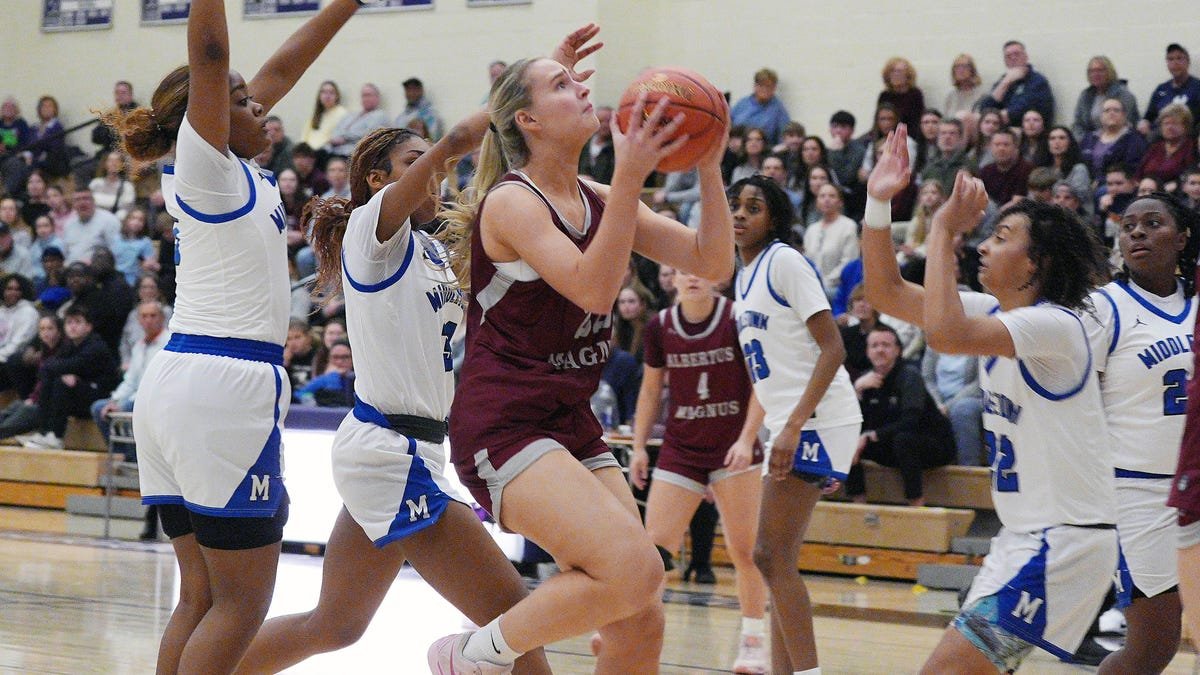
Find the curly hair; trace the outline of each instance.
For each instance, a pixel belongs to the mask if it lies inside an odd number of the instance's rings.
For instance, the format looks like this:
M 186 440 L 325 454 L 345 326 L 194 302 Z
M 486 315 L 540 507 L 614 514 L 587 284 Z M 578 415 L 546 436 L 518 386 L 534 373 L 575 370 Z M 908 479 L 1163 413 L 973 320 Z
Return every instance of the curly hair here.
M 728 198 L 732 199 L 739 195 L 743 187 L 750 186 L 757 188 L 763 193 L 764 200 L 767 204 L 768 216 L 771 222 L 771 228 L 768 241 L 777 240 L 787 244 L 791 244 L 793 235 L 792 224 L 794 217 L 794 210 L 790 200 L 785 191 L 772 179 L 760 174 L 756 174 L 736 181 L 729 187 L 726 194 Z
M 1189 298 L 1195 295 L 1195 276 L 1193 272 L 1197 265 L 1197 260 L 1200 255 L 1200 214 L 1189 208 L 1177 197 L 1164 191 L 1157 191 L 1134 199 L 1129 206 L 1145 200 L 1156 201 L 1163 205 L 1171 216 L 1177 231 L 1187 234 L 1186 242 L 1183 249 L 1178 253 L 1176 274 L 1182 284 L 1184 295 Z M 1123 263 L 1122 269 L 1115 274 L 1117 280 L 1129 280 L 1129 271 L 1127 265 Z
M 1088 296 L 1093 289 L 1109 280 L 1109 267 L 1103 247 L 1095 232 L 1076 215 L 1059 206 L 1040 203 L 1032 200 L 1023 200 L 1004 209 L 997 218 L 997 222 L 1013 215 L 1023 216 L 1029 223 L 1029 244 L 1027 253 L 1036 270 L 1032 281 L 1038 284 L 1041 298 L 1071 309 L 1085 309 L 1088 305 Z

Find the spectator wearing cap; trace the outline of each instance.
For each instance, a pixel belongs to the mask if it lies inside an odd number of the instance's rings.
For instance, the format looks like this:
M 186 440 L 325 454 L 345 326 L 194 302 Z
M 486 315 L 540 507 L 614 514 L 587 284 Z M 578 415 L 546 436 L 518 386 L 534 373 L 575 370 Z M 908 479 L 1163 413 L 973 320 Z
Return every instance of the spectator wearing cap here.
M 766 135 L 767 147 L 771 147 L 780 142 L 783 130 L 791 119 L 786 109 L 776 95 L 778 76 L 775 71 L 769 68 L 762 68 L 754 74 L 753 93 L 741 99 L 732 107 L 731 114 L 732 124 L 752 128 L 762 129 Z
M 420 132 L 420 127 L 415 123 L 419 120 L 430 141 L 435 141 L 441 137 L 442 127 L 440 118 L 436 110 L 426 97 L 422 81 L 415 77 L 410 77 L 402 83 L 405 91 L 406 105 L 404 111 L 395 119 L 394 127 L 409 128 Z
M 13 235 L 8 225 L 0 222 L 0 274 L 19 274 L 27 279 L 33 276 L 33 267 L 28 249 L 15 243 Z
M 34 290 L 39 303 L 48 310 L 55 310 L 69 295 L 69 291 L 66 286 L 65 263 L 65 257 L 61 248 L 54 246 L 49 246 L 42 251 L 41 262 L 43 277 L 36 281 Z M 50 291 L 49 295 L 45 294 Z
M 67 263 L 88 262 L 95 247 L 99 245 L 110 246 L 120 238 L 121 222 L 110 212 L 97 209 L 92 191 L 87 188 L 79 188 L 74 191 L 72 198 L 75 213 L 66 223 L 62 236 L 65 247 L 65 252 Z
M 1164 108 L 1173 103 L 1180 103 L 1188 107 L 1194 119 L 1200 119 L 1200 79 L 1190 75 L 1190 54 L 1184 47 L 1176 43 L 1171 43 L 1166 50 L 1166 66 L 1171 78 L 1157 86 L 1149 97 L 1143 119 L 1138 122 L 1137 129 L 1143 134 L 1148 134 L 1157 127 L 1159 114 Z

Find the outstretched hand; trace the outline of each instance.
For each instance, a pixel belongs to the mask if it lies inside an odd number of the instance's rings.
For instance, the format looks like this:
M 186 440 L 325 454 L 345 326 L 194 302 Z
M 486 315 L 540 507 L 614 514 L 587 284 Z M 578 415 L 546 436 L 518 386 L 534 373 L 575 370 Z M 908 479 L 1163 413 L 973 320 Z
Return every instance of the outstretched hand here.
M 595 38 L 600 29 L 597 25 L 590 23 L 566 36 L 551 54 L 551 58 L 566 67 L 573 79 L 579 82 L 585 81 L 593 75 L 595 70 L 591 69 L 578 73 L 575 68 L 578 62 L 602 48 L 603 42 L 587 45 L 586 43 Z
M 895 130 L 889 133 L 884 143 L 883 151 L 868 178 L 867 191 L 869 196 L 884 201 L 889 201 L 908 186 L 911 178 L 911 164 L 908 150 L 906 125 L 900 124 Z
M 988 202 L 988 197 L 985 186 L 980 179 L 971 177 L 964 171 L 959 171 L 956 176 L 952 194 L 934 216 L 933 223 L 934 228 L 945 228 L 952 233 L 969 233 L 976 228 L 983 216 Z

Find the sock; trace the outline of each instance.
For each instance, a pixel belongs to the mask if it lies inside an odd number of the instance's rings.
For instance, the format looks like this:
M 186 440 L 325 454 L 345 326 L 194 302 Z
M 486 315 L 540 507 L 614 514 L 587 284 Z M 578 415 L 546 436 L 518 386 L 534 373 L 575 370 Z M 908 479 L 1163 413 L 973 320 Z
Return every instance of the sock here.
M 463 653 L 467 660 L 477 662 L 485 662 L 496 665 L 511 665 L 521 654 L 513 650 L 509 647 L 502 634 L 499 626 L 501 617 L 498 617 L 474 633 L 468 638 Z
M 765 618 L 754 618 L 743 616 L 741 620 L 741 631 L 742 635 L 758 637 L 763 637 L 765 629 Z
M 821 675 L 821 671 L 820 667 L 816 667 L 811 669 L 800 671 L 795 671 L 793 675 Z

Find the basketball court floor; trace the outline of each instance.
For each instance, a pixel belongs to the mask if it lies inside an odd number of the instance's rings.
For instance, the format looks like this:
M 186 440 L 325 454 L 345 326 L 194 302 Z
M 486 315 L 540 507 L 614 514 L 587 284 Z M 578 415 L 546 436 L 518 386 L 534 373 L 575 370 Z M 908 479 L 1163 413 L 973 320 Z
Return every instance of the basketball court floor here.
M 169 544 L 100 538 L 100 519 L 34 509 L 0 508 L 0 673 L 72 674 L 77 673 L 133 674 L 153 672 L 158 639 L 168 619 L 177 594 L 177 570 Z M 825 674 L 914 673 L 934 646 L 955 605 L 954 593 L 924 590 L 905 583 L 809 575 L 808 580 L 817 614 L 816 631 Z M 464 618 L 409 569 L 404 569 L 362 641 L 346 650 L 316 657 L 286 672 L 312 674 L 342 672 L 419 674 L 427 672 L 423 654 L 435 638 L 464 629 Z M 716 587 L 671 581 L 666 607 L 667 625 L 661 672 L 670 675 L 726 672 L 734 654 L 739 617 L 733 597 L 732 574 L 721 569 Z M 319 588 L 322 558 L 285 553 L 281 562 L 271 615 L 300 611 L 314 606 Z M 585 635 L 548 646 L 550 662 L 557 674 L 590 673 L 594 665 Z M 1020 672 L 1054 674 L 1087 672 L 1092 669 L 1062 664 L 1043 653 L 1036 653 Z M 1175 675 L 1195 673 L 1196 655 L 1181 651 L 1167 672 Z M 115 537 L 133 538 L 141 523 L 116 521 Z

